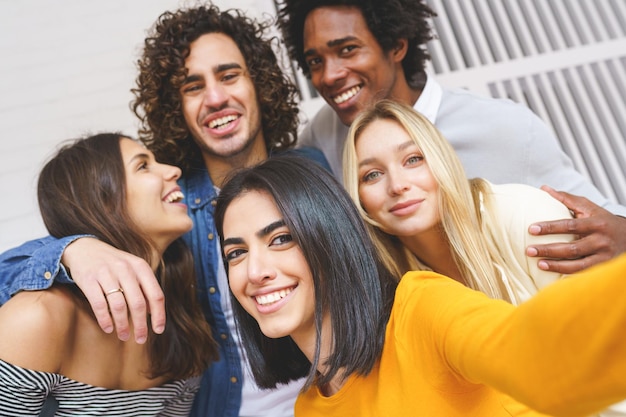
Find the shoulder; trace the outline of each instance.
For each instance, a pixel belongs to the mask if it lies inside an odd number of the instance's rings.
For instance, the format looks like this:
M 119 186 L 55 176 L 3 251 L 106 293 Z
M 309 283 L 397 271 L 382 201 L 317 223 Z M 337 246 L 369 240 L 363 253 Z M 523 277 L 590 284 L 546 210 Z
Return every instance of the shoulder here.
M 317 163 L 324 168 L 330 171 L 330 166 L 323 152 L 317 148 L 306 146 L 296 148 L 287 150 L 277 155 L 289 155 L 302 157 L 309 160 L 313 161 Z
M 563 219 L 573 217 L 567 207 L 544 191 L 535 187 L 523 184 L 490 184 L 493 207 L 497 211 L 499 215 L 504 215 L 511 216 L 515 214 L 523 214 L 524 219 L 530 224 L 536 221 L 542 221 Z
M 0 358 L 8 362 L 21 367 L 34 370 L 48 372 L 57 372 L 68 343 L 75 324 L 76 305 L 70 291 L 60 286 L 55 286 L 50 289 L 41 291 L 23 291 L 17 294 L 0 308 Z
M 334 110 L 326 104 L 324 104 L 304 127 L 298 138 L 298 146 L 310 146 L 320 140 L 330 140 L 330 138 L 339 139 L 341 134 L 347 131 L 347 126 L 343 125 Z

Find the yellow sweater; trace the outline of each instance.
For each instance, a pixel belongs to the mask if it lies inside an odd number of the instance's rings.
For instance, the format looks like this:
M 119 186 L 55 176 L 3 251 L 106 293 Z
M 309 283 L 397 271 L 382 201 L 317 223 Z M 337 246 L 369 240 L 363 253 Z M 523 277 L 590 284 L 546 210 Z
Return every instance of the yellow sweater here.
M 626 254 L 616 259 L 551 285 L 517 308 L 503 301 L 490 300 L 481 293 L 470 290 L 452 280 L 432 272 L 409 272 L 401 280 L 386 332 L 386 341 L 378 366 L 366 377 L 351 376 L 339 392 L 330 397 L 324 397 L 315 387 L 300 395 L 295 406 L 295 417 L 324 416 L 416 416 L 425 417 L 470 416 L 482 417 L 543 415 L 528 407 L 556 416 L 583 416 L 591 414 L 626 397 L 626 286 Z

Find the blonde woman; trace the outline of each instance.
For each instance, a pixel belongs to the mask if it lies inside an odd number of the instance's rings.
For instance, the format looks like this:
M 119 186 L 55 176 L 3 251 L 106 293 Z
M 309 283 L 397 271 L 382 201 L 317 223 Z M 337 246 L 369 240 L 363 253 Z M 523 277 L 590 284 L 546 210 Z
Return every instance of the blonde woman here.
M 383 100 L 361 115 L 352 125 L 344 151 L 344 182 L 361 215 L 369 224 L 371 233 L 388 267 L 399 276 L 410 270 L 430 269 L 447 275 L 494 298 L 504 299 L 517 304 L 560 276 L 537 268 L 535 260 L 525 257 L 525 247 L 530 244 L 573 240 L 573 235 L 532 236 L 526 230 L 534 221 L 572 217 L 567 208 L 544 191 L 521 184 L 494 185 L 483 179 L 467 180 L 461 163 L 450 145 L 427 119 L 408 106 Z
M 447 141 L 427 119 L 410 107 L 384 99 L 362 113 L 352 124 L 344 150 L 344 183 L 365 222 L 385 265 L 399 277 L 411 270 L 431 270 L 448 276 L 491 297 L 517 304 L 528 299 L 540 289 L 560 278 L 559 274 L 538 269 L 535 260 L 525 255 L 527 245 L 574 240 L 574 235 L 533 236 L 527 232 L 529 225 L 537 221 L 572 217 L 567 208 L 542 190 L 521 184 L 494 185 L 483 179 L 467 179 L 460 161 Z M 605 411 L 602 416 L 626 416 L 626 405 L 620 403 Z

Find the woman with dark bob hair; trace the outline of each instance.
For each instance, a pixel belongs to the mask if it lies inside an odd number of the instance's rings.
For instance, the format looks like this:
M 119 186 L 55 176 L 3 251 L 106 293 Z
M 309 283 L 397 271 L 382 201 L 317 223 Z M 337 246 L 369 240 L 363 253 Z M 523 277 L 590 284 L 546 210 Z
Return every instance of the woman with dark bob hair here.
M 551 285 L 520 306 L 493 299 L 432 271 L 410 271 L 397 283 L 380 261 L 359 214 L 345 190 L 330 174 L 301 158 L 278 157 L 235 174 L 223 188 L 218 199 L 215 216 L 228 272 L 236 317 L 257 384 L 266 388 L 303 376 L 308 377 L 295 406 L 295 416 L 496 416 L 529 415 L 584 416 L 626 397 L 626 341 L 621 334 L 626 323 L 626 255 Z
M 0 308 L 0 415 L 39 415 L 48 396 L 54 397 L 58 405 L 57 415 L 70 416 L 99 415 L 188 416 L 203 372 L 217 356 L 215 344 L 196 298 L 194 267 L 191 255 L 180 237 L 193 227 L 177 181 L 181 174 L 180 168 L 156 162 L 152 153 L 136 141 L 117 133 L 104 133 L 74 141 L 64 146 L 42 169 L 38 183 L 38 198 L 43 221 L 51 236 L 89 235 L 144 259 L 152 266 L 166 297 L 167 326 L 163 334 L 149 334 L 147 343 L 139 344 L 130 340 L 122 342 L 115 335 L 102 332 L 85 297 L 74 285 L 56 283 L 47 291 L 20 291 Z M 124 289 L 115 287 L 101 289 L 112 309 L 124 301 Z

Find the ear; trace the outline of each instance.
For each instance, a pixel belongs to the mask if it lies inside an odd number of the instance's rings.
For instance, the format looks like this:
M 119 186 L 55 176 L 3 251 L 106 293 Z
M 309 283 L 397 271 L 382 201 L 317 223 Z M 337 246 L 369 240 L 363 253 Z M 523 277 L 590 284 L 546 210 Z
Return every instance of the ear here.
M 391 52 L 391 57 L 394 62 L 401 62 L 405 58 L 408 48 L 408 40 L 405 38 L 401 38 L 396 41 L 396 45 L 393 48 Z

